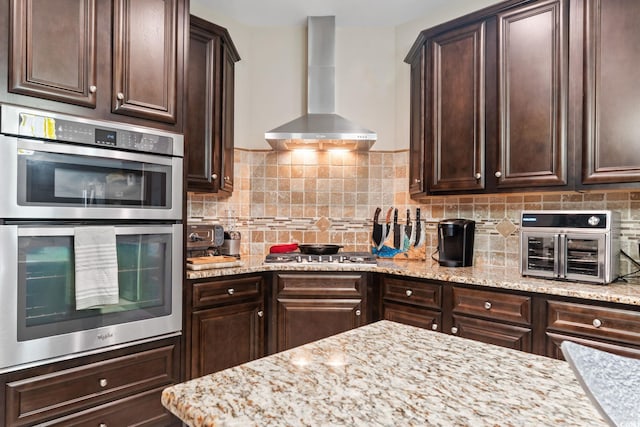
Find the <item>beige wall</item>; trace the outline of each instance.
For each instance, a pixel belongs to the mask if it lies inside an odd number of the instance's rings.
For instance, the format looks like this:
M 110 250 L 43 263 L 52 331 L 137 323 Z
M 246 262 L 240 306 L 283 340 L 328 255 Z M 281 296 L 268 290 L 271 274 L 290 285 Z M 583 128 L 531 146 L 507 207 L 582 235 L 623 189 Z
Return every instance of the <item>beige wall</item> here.
M 438 4 L 429 15 L 397 27 L 337 27 L 336 32 L 336 107 L 337 113 L 377 132 L 378 140 L 372 149 L 379 151 L 408 149 L 409 67 L 402 61 L 420 30 L 497 2 L 496 0 L 457 0 L 446 2 L 446 8 Z M 306 111 L 306 27 L 249 27 L 219 14 L 207 7 L 204 0 L 191 0 L 191 13 L 227 28 L 242 58 L 236 65 L 235 142 L 237 147 L 257 150 L 270 148 L 263 138 L 265 132 L 299 116 Z

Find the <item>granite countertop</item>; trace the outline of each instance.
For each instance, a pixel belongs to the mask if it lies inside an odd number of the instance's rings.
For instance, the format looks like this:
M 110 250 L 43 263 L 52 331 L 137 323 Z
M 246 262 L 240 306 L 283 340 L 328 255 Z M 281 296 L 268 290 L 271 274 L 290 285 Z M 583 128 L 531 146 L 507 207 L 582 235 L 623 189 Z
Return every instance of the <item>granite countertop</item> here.
M 390 259 L 379 259 L 377 265 L 315 264 L 264 264 L 264 257 L 251 256 L 242 258 L 243 265 L 238 267 L 196 271 L 186 270 L 186 279 L 211 278 L 230 275 L 270 271 L 370 271 L 408 277 L 436 280 L 545 294 L 590 299 L 600 301 L 633 305 L 640 305 L 640 280 L 600 285 L 523 277 L 518 269 L 482 266 L 455 268 L 439 266 L 435 261 L 413 261 Z
M 567 362 L 556 360 L 388 321 L 380 321 L 372 324 L 165 389 L 162 394 L 162 404 L 190 426 L 238 425 L 306 425 L 393 426 L 397 425 L 492 426 L 538 425 L 605 426 L 605 422 L 582 389 Z

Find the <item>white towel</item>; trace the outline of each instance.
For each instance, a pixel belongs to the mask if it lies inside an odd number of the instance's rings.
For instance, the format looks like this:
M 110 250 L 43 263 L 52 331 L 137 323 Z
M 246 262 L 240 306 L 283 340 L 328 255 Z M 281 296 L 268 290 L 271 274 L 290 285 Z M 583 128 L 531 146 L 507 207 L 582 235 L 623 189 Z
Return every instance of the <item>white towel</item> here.
M 75 278 L 75 288 L 76 310 L 98 307 L 111 304 L 118 304 L 119 300 L 117 255 L 115 227 L 100 226 L 98 227 L 75 227 L 74 232 Z

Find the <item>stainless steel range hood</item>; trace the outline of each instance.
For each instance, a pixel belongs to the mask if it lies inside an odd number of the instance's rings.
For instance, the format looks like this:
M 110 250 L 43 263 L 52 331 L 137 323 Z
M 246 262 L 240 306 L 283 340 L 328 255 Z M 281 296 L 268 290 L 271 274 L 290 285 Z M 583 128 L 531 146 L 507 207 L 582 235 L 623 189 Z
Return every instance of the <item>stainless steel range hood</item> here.
M 308 17 L 308 51 L 307 114 L 293 120 L 265 133 L 265 138 L 275 150 L 286 150 L 304 148 L 320 150 L 341 149 L 364 151 L 369 150 L 377 138 L 377 134 L 350 121 L 335 113 L 335 16 L 324 16 L 322 17 Z

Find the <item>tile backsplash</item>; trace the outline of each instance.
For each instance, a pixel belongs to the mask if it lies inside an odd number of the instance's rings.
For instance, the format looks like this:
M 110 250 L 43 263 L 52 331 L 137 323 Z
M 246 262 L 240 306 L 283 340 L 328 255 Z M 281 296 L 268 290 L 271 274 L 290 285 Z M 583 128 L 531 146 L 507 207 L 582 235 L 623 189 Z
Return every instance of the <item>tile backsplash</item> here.
M 290 152 L 235 150 L 235 191 L 229 196 L 189 193 L 187 211 L 189 221 L 223 222 L 229 211 L 236 219 L 236 227 L 242 234 L 241 255 L 265 255 L 272 244 L 293 242 L 342 244 L 345 251 L 369 251 L 373 212 L 378 205 L 385 212 L 391 206 L 398 207 L 402 222 L 407 207 L 415 216 L 415 208 L 420 207 L 427 226 L 427 254 L 431 254 L 437 245 L 436 226 L 438 221 L 445 218 L 468 218 L 476 221 L 474 265 L 518 267 L 520 212 L 525 209 L 610 209 L 621 213 L 621 245 L 623 250 L 636 259 L 640 258 L 637 245 L 640 240 L 640 191 L 614 191 L 527 193 L 430 197 L 419 203 L 410 199 L 408 192 L 408 174 L 409 152 Z M 620 270 L 628 273 L 633 267 L 623 258 Z

